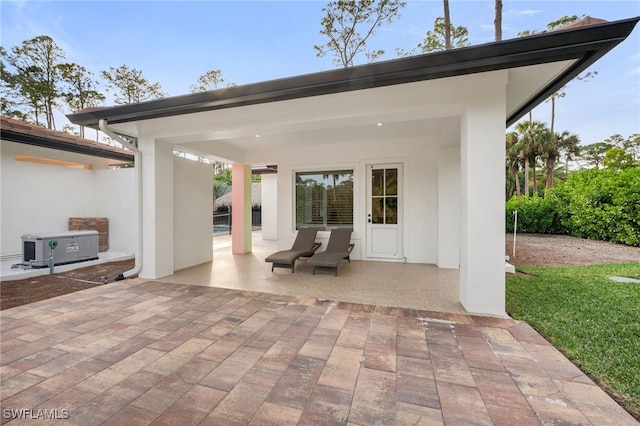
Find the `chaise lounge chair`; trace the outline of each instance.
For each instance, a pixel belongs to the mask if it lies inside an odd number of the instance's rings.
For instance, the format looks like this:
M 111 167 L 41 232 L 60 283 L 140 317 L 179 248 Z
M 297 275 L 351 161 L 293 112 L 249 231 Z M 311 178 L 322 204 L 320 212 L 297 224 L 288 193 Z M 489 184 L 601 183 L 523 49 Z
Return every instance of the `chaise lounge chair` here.
M 320 246 L 322 243 L 316 243 L 315 240 L 317 233 L 317 229 L 311 228 L 300 228 L 291 249 L 276 252 L 272 254 L 265 259 L 265 262 L 272 262 L 272 273 L 275 267 L 288 268 L 294 273 L 295 263 L 298 258 L 303 257 L 311 257 Z
M 333 269 L 336 277 L 337 276 L 339 263 L 344 259 L 350 262 L 350 253 L 355 245 L 350 242 L 352 232 L 351 229 L 333 229 L 331 232 L 326 250 L 322 252 L 316 253 L 306 262 L 313 266 L 313 274 L 315 274 L 317 268 L 322 268 Z

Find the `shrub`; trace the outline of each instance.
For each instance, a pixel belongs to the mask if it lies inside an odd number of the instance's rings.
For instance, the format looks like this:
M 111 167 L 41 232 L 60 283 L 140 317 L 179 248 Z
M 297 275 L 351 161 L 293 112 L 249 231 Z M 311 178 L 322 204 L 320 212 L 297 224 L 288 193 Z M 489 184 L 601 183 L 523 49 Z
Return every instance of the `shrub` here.
M 548 191 L 545 198 L 537 197 L 512 197 L 506 204 L 506 232 L 513 232 L 513 211 L 518 210 L 518 231 L 528 233 L 569 233 L 576 237 L 600 240 L 640 247 L 640 168 L 628 168 L 623 170 L 614 170 L 586 169 L 573 174 L 564 183 Z
M 547 197 L 543 198 L 538 196 L 528 197 L 513 197 L 506 203 L 506 227 L 508 232 L 513 232 L 514 220 L 513 212 L 517 210 L 518 214 L 517 231 L 527 233 L 548 233 L 552 234 L 567 233 L 567 229 L 563 225 L 562 214 L 563 210 L 560 199 L 551 193 L 548 193 Z
M 567 214 L 562 222 L 570 230 L 572 235 L 583 238 L 602 240 L 636 246 L 640 246 L 640 168 L 628 168 L 621 171 L 592 169 L 580 171 L 567 180 L 563 186 L 558 189 L 558 195 L 565 200 Z

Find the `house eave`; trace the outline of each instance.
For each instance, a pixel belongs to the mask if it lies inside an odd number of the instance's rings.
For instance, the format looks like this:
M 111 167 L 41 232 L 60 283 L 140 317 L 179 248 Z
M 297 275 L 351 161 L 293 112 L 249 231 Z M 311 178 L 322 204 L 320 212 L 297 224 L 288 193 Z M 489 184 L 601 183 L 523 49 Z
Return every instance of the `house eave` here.
M 133 155 L 98 149 L 93 147 L 66 143 L 62 141 L 55 140 L 14 131 L 7 129 L 0 129 L 1 139 L 6 141 L 41 147 L 57 150 L 81 154 L 129 163 L 133 163 Z
M 506 123 L 508 127 L 628 37 L 640 18 L 640 17 L 562 31 L 550 32 L 532 36 L 387 61 L 263 82 L 127 105 L 91 110 L 68 115 L 69 120 L 76 124 L 96 128 L 100 119 L 105 119 L 111 124 L 124 123 L 229 108 L 353 91 L 406 83 L 495 71 L 568 60 L 574 60 L 574 64 L 555 77 L 544 87 L 538 88 L 526 102 L 515 110 L 507 112 Z

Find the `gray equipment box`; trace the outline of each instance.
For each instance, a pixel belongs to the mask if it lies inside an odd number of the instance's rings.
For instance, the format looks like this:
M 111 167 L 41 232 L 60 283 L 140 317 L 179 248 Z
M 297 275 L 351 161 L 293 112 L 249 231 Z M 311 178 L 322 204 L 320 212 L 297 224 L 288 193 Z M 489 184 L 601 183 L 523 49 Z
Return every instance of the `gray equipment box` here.
M 21 238 L 22 240 L 22 257 L 23 263 L 28 263 L 34 268 L 50 267 L 50 250 L 49 243 L 52 239 L 57 241 L 57 246 L 53 251 L 54 265 L 59 265 L 98 259 L 98 232 L 91 230 L 89 231 L 72 231 L 23 234 Z

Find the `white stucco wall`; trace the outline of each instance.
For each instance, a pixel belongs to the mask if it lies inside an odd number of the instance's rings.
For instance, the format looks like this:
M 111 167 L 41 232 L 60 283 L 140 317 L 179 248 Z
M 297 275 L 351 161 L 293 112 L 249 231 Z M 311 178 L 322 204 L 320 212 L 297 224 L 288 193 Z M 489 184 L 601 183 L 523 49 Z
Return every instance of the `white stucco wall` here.
M 178 157 L 174 157 L 174 268 L 177 270 L 211 261 L 213 255 L 212 232 L 212 209 L 213 203 L 212 180 L 212 165 L 193 161 Z
M 300 145 L 268 153 L 278 159 L 278 175 L 277 223 L 278 245 L 281 249 L 289 248 L 295 239 L 294 224 L 294 181 L 296 171 L 354 169 L 354 233 L 351 239 L 355 244 L 351 259 L 363 259 L 366 255 L 363 239 L 366 231 L 366 165 L 382 163 L 403 163 L 404 167 L 403 209 L 404 219 L 403 239 L 404 243 L 404 255 L 410 263 L 437 263 L 437 219 L 438 141 L 434 136 L 421 135 L 413 139 L 373 144 L 367 141 L 362 141 L 336 144 L 334 150 L 329 146 L 317 147 Z M 329 232 L 319 232 L 317 240 L 327 242 Z M 256 151 L 255 156 L 265 155 Z
M 135 184 L 135 168 L 122 168 L 124 169 L 100 170 L 94 172 L 95 185 L 93 190 L 96 198 L 94 207 L 96 217 L 107 217 L 109 221 L 109 250 L 127 253 L 135 253 L 138 244 L 137 239 L 137 190 Z
M 278 232 L 277 222 L 278 216 L 277 212 L 278 206 L 277 202 L 278 198 L 277 188 L 278 176 L 275 174 L 264 174 L 261 178 L 261 213 L 262 217 L 261 232 L 263 240 L 278 240 Z
M 457 269 L 460 265 L 460 205 L 461 201 L 460 192 L 460 146 L 447 146 L 439 149 L 438 154 L 438 252 L 437 265 L 441 268 L 450 268 Z
M 19 154 L 84 163 L 94 162 L 97 160 L 85 156 L 2 141 L 0 178 L 1 188 L 1 257 L 18 258 L 21 253 L 21 235 L 25 233 L 67 231 L 69 217 L 105 217 L 109 219 L 109 244 L 110 250 L 134 253 L 136 241 L 128 237 L 135 228 L 135 217 L 127 207 L 134 202 L 133 169 L 107 170 L 83 170 L 14 160 L 14 155 Z

